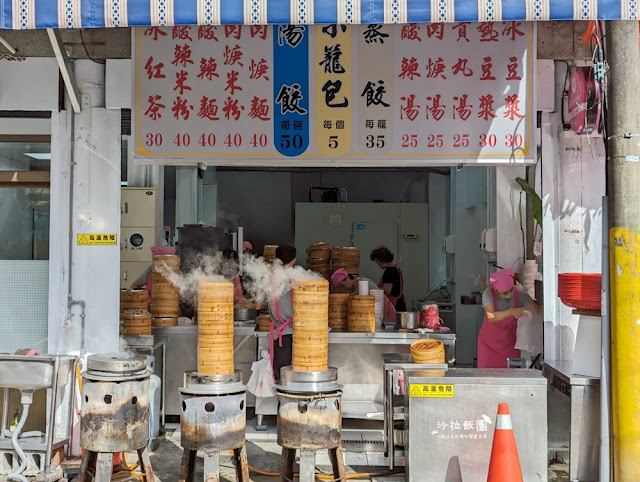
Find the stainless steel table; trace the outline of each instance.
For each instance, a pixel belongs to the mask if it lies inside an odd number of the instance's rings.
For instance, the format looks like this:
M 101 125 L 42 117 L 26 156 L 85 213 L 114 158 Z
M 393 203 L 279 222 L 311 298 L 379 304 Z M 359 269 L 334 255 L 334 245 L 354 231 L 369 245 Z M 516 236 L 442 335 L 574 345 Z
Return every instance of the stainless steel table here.
M 339 383 L 343 385 L 342 408 L 343 418 L 374 420 L 384 421 L 384 379 L 382 354 L 387 353 L 409 354 L 409 346 L 413 341 L 423 338 L 432 338 L 441 340 L 445 346 L 446 358 L 450 365 L 455 361 L 455 353 L 456 335 L 452 333 L 427 333 L 423 334 L 393 330 L 378 329 L 373 333 L 329 332 L 329 365 L 338 369 Z M 270 398 L 256 401 L 256 411 L 260 424 L 264 415 L 275 415 L 276 405 Z M 256 331 L 255 335 L 258 340 L 258 353 L 262 350 L 268 350 L 268 332 Z
M 572 361 L 563 361 L 545 360 L 543 364 L 543 373 L 548 381 L 549 390 L 560 393 L 569 398 L 570 408 L 570 427 L 569 458 L 570 466 L 569 479 L 573 481 L 597 481 L 599 477 L 600 412 L 600 378 L 589 377 L 571 374 Z
M 395 464 L 395 457 L 394 422 L 398 419 L 404 420 L 404 398 L 402 398 L 402 405 L 398 406 L 399 417 L 396 417 L 396 405 L 394 404 L 393 379 L 395 371 L 413 370 L 444 371 L 448 370 L 448 365 L 430 364 L 428 365 L 412 363 L 410 354 L 398 353 L 386 353 L 382 355 L 384 363 L 384 440 L 385 457 L 387 455 L 389 462 L 389 469 L 393 471 Z

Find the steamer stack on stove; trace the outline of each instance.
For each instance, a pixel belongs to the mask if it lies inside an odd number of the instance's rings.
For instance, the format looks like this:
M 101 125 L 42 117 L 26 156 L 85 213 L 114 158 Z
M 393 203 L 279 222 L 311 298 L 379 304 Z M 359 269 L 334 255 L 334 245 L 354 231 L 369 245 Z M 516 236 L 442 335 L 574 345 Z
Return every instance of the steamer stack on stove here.
M 234 369 L 233 356 L 233 331 L 234 325 L 233 284 L 201 282 L 198 286 L 198 371 L 184 373 L 184 386 L 180 389 L 182 405 L 181 424 L 181 444 L 184 450 L 181 468 L 180 482 L 194 481 L 197 450 L 204 450 L 204 481 L 219 481 L 219 457 L 221 451 L 233 450 L 237 477 L 240 482 L 250 482 L 245 441 L 246 413 L 246 390 L 242 383 L 241 372 Z
M 87 358 L 86 371 L 82 372 L 81 433 L 80 444 L 84 451 L 78 482 L 106 482 L 111 480 L 114 453 L 137 451 L 140 466 L 145 482 L 152 482 L 154 477 L 147 449 L 149 438 L 149 380 L 151 372 L 147 370 L 147 358 L 143 356 L 128 357 L 121 355 L 92 355 Z M 93 478 L 90 473 L 95 467 Z
M 281 369 L 280 383 L 277 387 L 278 408 L 277 429 L 277 439 L 282 451 L 280 475 L 283 482 L 293 480 L 296 450 L 300 450 L 300 482 L 313 482 L 315 478 L 315 456 L 317 450 L 328 449 L 335 480 L 345 480 L 346 476 L 341 445 L 341 388 L 337 382 L 337 369 L 328 366 L 328 327 L 329 283 L 325 281 L 307 281 L 297 280 L 294 285 L 293 308 L 293 343 L 292 366 Z

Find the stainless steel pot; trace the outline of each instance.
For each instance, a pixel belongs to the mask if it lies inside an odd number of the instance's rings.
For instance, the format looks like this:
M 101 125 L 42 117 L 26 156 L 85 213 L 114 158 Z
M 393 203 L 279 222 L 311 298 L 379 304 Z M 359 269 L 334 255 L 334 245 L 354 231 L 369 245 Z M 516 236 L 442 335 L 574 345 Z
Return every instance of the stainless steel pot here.
M 234 320 L 239 321 L 250 321 L 255 320 L 258 314 L 257 310 L 249 308 L 235 308 L 234 311 Z
M 396 329 L 415 329 L 419 328 L 420 322 L 420 313 L 416 312 L 396 312 Z

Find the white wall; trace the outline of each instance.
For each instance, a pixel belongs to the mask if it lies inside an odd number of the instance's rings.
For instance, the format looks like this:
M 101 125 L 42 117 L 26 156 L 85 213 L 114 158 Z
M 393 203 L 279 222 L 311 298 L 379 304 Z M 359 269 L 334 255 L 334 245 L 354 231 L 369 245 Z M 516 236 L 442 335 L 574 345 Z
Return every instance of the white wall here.
M 0 72 L 0 110 L 18 110 L 23 111 L 36 110 L 45 111 L 58 109 L 59 93 L 59 69 L 55 58 L 29 58 L 22 62 L 3 62 Z

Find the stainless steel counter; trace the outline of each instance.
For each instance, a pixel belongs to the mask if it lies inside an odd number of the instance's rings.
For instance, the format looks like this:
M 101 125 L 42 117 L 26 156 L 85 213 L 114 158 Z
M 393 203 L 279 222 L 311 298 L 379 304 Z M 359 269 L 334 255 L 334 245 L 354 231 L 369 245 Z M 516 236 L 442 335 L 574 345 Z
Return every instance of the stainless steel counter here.
M 378 420 L 384 420 L 384 368 L 382 355 L 388 353 L 409 354 L 409 345 L 414 341 L 421 338 L 432 338 L 441 340 L 445 346 L 447 362 L 451 365 L 455 360 L 455 351 L 456 335 L 452 333 L 430 333 L 424 334 L 393 331 L 379 329 L 374 333 L 329 332 L 329 365 L 338 369 L 339 382 L 343 387 L 342 408 L 343 418 Z M 275 415 L 276 403 L 269 403 L 269 399 L 261 399 L 255 404 L 260 423 L 263 415 Z M 259 350 L 268 349 L 268 332 L 257 332 Z
M 600 378 L 582 376 L 572 374 L 572 361 L 565 361 L 545 360 L 543 366 L 543 373 L 547 379 L 550 391 L 557 394 L 569 403 L 569 480 L 594 481 L 599 480 L 600 413 Z M 559 408 L 549 405 L 549 424 L 554 423 L 553 414 L 557 412 Z M 560 412 L 560 417 L 564 416 L 564 412 Z M 565 422 L 561 419 L 559 423 Z

